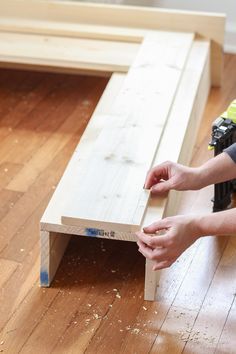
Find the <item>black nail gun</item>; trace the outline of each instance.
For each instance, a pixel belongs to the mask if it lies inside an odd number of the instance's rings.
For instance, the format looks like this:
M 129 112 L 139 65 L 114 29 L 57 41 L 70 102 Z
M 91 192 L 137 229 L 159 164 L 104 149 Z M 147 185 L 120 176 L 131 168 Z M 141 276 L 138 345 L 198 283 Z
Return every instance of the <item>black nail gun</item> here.
M 211 150 L 214 149 L 214 156 L 224 152 L 222 151 L 231 145 L 236 142 L 236 100 L 234 100 L 229 106 L 227 110 L 218 118 L 214 122 L 212 126 L 212 139 L 207 148 Z M 229 207 L 231 204 L 232 193 L 236 191 L 236 179 L 231 180 L 220 183 L 214 185 L 214 196 L 212 200 L 213 202 L 213 212 L 221 211 Z

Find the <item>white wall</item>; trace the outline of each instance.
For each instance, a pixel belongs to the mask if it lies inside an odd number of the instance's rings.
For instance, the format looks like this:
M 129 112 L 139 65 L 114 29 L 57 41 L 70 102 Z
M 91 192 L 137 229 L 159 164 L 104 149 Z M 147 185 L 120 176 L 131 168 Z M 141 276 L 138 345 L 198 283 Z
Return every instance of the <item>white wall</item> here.
M 163 7 L 177 9 L 181 9 L 202 11 L 219 12 L 226 13 L 227 17 L 226 24 L 225 49 L 226 52 L 236 53 L 236 0 L 153 0 L 153 5 L 159 7 Z

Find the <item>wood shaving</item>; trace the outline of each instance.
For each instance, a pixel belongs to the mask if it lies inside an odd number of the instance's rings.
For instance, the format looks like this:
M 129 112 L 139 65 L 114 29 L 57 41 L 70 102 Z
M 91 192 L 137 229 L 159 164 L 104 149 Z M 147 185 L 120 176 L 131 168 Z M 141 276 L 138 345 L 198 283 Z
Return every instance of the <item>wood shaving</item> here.
M 137 335 L 138 333 L 139 335 L 140 330 L 141 329 L 135 328 L 130 332 Z
M 93 315 L 95 319 L 100 319 L 101 317 L 97 314 L 95 314 Z

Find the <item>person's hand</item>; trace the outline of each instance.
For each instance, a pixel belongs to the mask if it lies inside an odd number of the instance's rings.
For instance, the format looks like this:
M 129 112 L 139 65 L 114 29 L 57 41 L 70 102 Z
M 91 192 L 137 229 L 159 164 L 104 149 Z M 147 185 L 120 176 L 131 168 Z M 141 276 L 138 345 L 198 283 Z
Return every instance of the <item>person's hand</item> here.
M 181 165 L 170 161 L 166 161 L 150 170 L 147 175 L 144 187 L 147 189 L 151 189 L 151 193 L 157 193 L 161 194 L 167 192 L 172 189 L 180 191 L 187 190 L 194 190 L 202 188 L 201 173 L 201 168 L 193 168 Z
M 184 216 L 180 215 L 180 216 L 169 217 L 156 222 L 143 229 L 144 232 L 137 232 L 139 251 L 147 258 L 155 262 L 152 270 L 157 270 L 170 267 L 183 252 L 201 236 L 198 218 L 197 216 Z

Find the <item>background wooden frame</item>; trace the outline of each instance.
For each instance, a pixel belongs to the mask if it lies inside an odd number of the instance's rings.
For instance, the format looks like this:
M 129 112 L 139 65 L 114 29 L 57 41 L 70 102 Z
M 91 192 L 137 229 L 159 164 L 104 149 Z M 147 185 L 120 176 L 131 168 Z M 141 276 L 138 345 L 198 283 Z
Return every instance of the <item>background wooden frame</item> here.
M 194 32 L 198 36 L 211 40 L 211 68 L 212 84 L 216 86 L 220 86 L 222 73 L 225 14 L 172 10 L 143 7 L 100 4 L 50 0 L 10 0 L 12 1 L 2 0 L 0 4 L 0 31 L 5 31 L 19 33 L 30 33 L 47 35 L 76 37 L 141 43 L 146 31 L 155 30 L 164 30 Z

